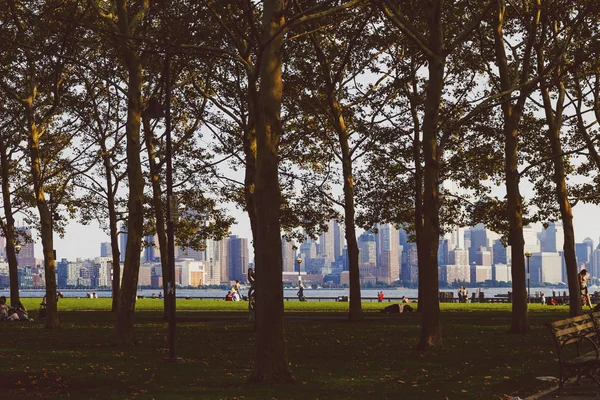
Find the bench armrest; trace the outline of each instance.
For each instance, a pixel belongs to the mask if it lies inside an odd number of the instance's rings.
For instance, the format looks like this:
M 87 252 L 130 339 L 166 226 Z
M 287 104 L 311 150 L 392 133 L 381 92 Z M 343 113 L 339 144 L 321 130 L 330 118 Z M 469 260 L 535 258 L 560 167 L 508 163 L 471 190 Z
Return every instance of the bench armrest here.
M 591 343 L 596 354 L 596 359 L 600 359 L 600 351 L 596 342 L 589 337 L 587 336 L 580 335 L 577 335 L 570 337 L 569 340 L 570 341 L 574 339 L 583 339 L 588 341 Z M 577 351 L 579 356 L 579 346 L 577 346 Z M 567 345 L 565 344 L 560 348 L 563 348 Z M 578 341 L 574 343 L 578 345 L 579 341 Z M 568 341 L 567 344 L 571 344 Z

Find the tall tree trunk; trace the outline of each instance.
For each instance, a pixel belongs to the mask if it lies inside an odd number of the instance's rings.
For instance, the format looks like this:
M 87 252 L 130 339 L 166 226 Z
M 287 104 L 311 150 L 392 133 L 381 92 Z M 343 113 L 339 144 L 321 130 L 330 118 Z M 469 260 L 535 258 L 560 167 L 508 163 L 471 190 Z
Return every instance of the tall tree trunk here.
M 556 101 L 556 110 L 553 110 L 551 97 L 548 87 L 542 84 L 541 90 L 548 127 L 547 136 L 552 151 L 554 170 L 553 178 L 558 202 L 563 223 L 564 241 L 563 247 L 568 281 L 570 316 L 582 315 L 580 287 L 575 249 L 575 241 L 572 210 L 568 197 L 568 192 L 566 182 L 566 175 L 562 148 L 560 138 L 560 132 L 562 128 L 562 121 L 566 89 L 561 77 L 562 67 L 558 67 L 555 76 L 556 86 L 558 91 Z M 538 66 L 544 66 L 543 53 L 539 53 L 538 58 Z
M 311 38 L 316 52 L 326 89 L 326 94 L 328 101 L 328 107 L 325 111 L 329 116 L 333 128 L 337 134 L 340 147 L 344 185 L 343 186 L 344 199 L 345 233 L 347 244 L 349 264 L 350 301 L 349 308 L 349 320 L 356 321 L 363 319 L 360 284 L 359 252 L 355 228 L 355 210 L 354 187 L 352 160 L 352 152 L 350 148 L 349 139 L 350 134 L 347 129 L 341 106 L 336 96 L 338 83 L 333 81 L 330 65 L 315 34 L 311 34 Z M 311 29 L 316 30 L 316 26 L 312 25 Z
M 7 151 L 6 138 L 0 136 L 0 172 L 4 213 L 6 224 L 2 223 L 3 232 L 6 242 L 6 253 L 9 266 L 10 294 L 10 299 L 11 305 L 15 306 L 19 304 L 20 299 L 19 292 L 18 269 L 18 263 L 15 248 L 15 223 L 10 195 L 10 162 Z
M 341 147 L 342 164 L 344 183 L 343 189 L 344 195 L 345 233 L 347 243 L 349 266 L 350 300 L 349 309 L 349 319 L 355 321 L 363 319 L 360 283 L 359 252 L 355 229 L 355 214 L 354 185 L 351 154 L 348 141 L 348 135 L 343 117 L 338 102 L 332 102 L 331 106 L 334 113 L 334 119 L 338 133 L 339 142 Z
M 512 294 L 512 322 L 510 331 L 516 333 L 529 331 L 529 327 L 527 311 L 527 296 L 525 280 L 524 240 L 523 235 L 523 207 L 519 187 L 520 177 L 518 169 L 518 128 L 520 119 L 525 102 L 532 89 L 522 87 L 515 105 L 509 93 L 513 86 L 514 71 L 509 67 L 504 44 L 503 28 L 505 19 L 505 0 L 498 0 L 496 4 L 497 22 L 494 32 L 495 54 L 500 77 L 500 91 L 508 93 L 503 96 L 501 105 L 504 119 L 505 175 L 507 198 L 507 217 L 509 224 L 508 242 L 511 247 L 512 264 L 511 269 L 513 296 Z M 531 64 L 531 56 L 539 19 L 539 0 L 538 1 L 538 9 L 531 16 L 531 26 L 526 39 L 526 45 L 522 60 L 521 81 L 525 81 L 529 76 Z
M 258 107 L 258 92 L 255 71 L 249 67 L 252 63 L 251 57 L 246 55 L 245 57 L 247 65 L 248 89 L 247 95 L 248 111 L 248 120 L 245 126 L 243 126 L 244 135 L 243 140 L 243 148 L 245 156 L 244 198 L 246 210 L 249 218 L 253 240 L 253 247 L 256 254 L 257 221 L 255 193 L 256 191 L 256 131 L 256 115 Z
M 422 291 L 419 309 L 422 313 L 420 339 L 418 349 L 427 349 L 438 348 L 442 346 L 442 339 L 440 323 L 438 268 L 438 262 L 437 258 L 440 232 L 439 219 L 440 200 L 439 195 L 439 180 L 441 152 L 437 141 L 441 95 L 444 83 L 445 58 L 443 54 L 443 27 L 441 15 L 442 11 L 442 1 L 432 1 L 426 11 L 429 28 L 431 33 L 429 47 L 434 55 L 429 57 L 428 64 L 429 75 L 426 92 L 423 128 L 424 183 L 423 204 L 423 225 L 422 238 L 419 242 L 418 252 L 419 266 L 419 287 Z
M 136 50 L 136 44 L 130 38 L 128 13 L 125 0 L 117 0 L 118 26 L 123 36 L 120 40 L 121 52 L 128 70 L 128 110 L 126 127 L 129 193 L 128 204 L 128 237 L 125 256 L 124 270 L 115 327 L 115 340 L 117 344 L 131 344 L 134 339 L 133 328 L 134 324 L 133 317 L 135 308 L 140 261 L 140 257 L 143 227 L 144 180 L 142 175 L 140 153 L 140 124 L 142 104 L 141 93 L 143 79 L 141 61 Z
M 505 139 L 505 175 L 507 195 L 507 207 L 509 226 L 508 242 L 511 247 L 512 263 L 511 267 L 512 287 L 512 322 L 510 331 L 516 333 L 525 332 L 529 330 L 527 310 L 527 295 L 525 281 L 524 243 L 522 213 L 523 215 L 522 201 L 519 188 L 520 176 L 518 170 L 518 132 L 512 106 L 508 106 L 505 115 L 504 133 Z
M 282 262 L 280 220 L 281 195 L 278 177 L 278 147 L 282 129 L 280 117 L 282 97 L 282 65 L 284 10 L 284 0 L 264 0 L 261 45 L 263 51 L 260 66 L 260 84 L 257 117 L 256 202 L 257 226 L 256 247 L 256 283 L 257 299 L 256 330 L 256 349 L 254 369 L 250 377 L 250 382 L 284 383 L 293 381 L 287 358 L 283 311 Z
M 107 199 L 107 207 L 109 218 L 109 228 L 111 245 L 112 265 L 112 302 L 111 311 L 116 312 L 118 308 L 118 304 L 121 282 L 120 254 L 118 240 L 118 228 L 117 223 L 115 194 L 113 186 L 112 175 L 112 170 L 111 166 L 110 155 L 106 147 L 106 142 L 104 138 L 100 143 L 103 159 L 104 169 L 106 177 Z
M 57 306 L 56 263 L 53 250 L 53 237 L 52 216 L 44 195 L 41 167 L 40 147 L 40 134 L 34 118 L 34 111 L 31 104 L 26 104 L 25 110 L 28 125 L 29 143 L 29 153 L 31 165 L 31 170 L 35 197 L 40 219 L 41 227 L 40 231 L 41 235 L 44 259 L 46 287 L 47 312 L 46 316 L 45 327 L 50 329 L 59 327 L 60 323 L 57 311 Z
M 171 282 L 169 264 L 169 255 L 166 249 L 168 248 L 166 226 L 165 213 L 163 209 L 162 192 L 160 181 L 160 166 L 156 164 L 155 153 L 153 142 L 153 135 L 148 118 L 142 116 L 143 125 L 149 164 L 151 185 L 153 193 L 153 198 L 154 212 L 156 223 L 156 230 L 161 251 L 160 256 L 163 279 L 164 305 L 164 317 L 167 318 L 167 310 L 170 310 L 170 300 L 172 296 L 168 296 L 167 286 L 167 282 Z
M 411 70 L 413 77 L 411 91 L 409 95 L 411 110 L 411 115 L 413 123 L 413 161 L 415 166 L 414 181 L 415 207 L 415 231 L 417 250 L 421 247 L 420 243 L 422 239 L 423 231 L 423 176 L 421 160 L 420 122 L 418 116 L 418 103 L 417 105 L 418 93 L 416 74 L 414 66 Z M 425 281 L 419 277 L 418 282 L 418 298 L 417 309 L 420 313 L 424 290 L 421 284 Z M 419 266 L 427 262 L 426 258 L 418 258 L 425 254 L 417 252 Z

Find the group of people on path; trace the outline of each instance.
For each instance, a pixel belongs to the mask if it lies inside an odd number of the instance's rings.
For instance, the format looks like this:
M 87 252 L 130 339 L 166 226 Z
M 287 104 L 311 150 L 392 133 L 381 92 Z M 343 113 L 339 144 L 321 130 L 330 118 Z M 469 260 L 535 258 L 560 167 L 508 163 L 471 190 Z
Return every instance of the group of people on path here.
M 241 286 L 238 279 L 237 281 L 236 279 L 234 286 L 232 286 L 231 291 L 230 289 L 225 297 L 225 301 L 241 301 L 243 298 L 240 291 Z
M 458 290 L 458 295 L 459 303 L 468 303 L 469 300 L 468 295 L 468 290 L 466 287 L 462 286 L 460 286 Z
M 31 320 L 28 315 L 28 312 L 24 305 L 19 301 L 16 307 L 9 307 L 6 303 L 6 296 L 0 296 L 0 321 L 29 321 Z

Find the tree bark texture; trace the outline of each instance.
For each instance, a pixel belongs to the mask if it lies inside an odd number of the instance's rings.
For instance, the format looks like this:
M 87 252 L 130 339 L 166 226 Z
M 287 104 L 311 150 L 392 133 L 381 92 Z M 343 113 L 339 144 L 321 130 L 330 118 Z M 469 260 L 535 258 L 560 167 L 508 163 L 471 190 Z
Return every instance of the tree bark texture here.
M 440 321 L 438 269 L 438 252 L 440 231 L 439 212 L 440 205 L 439 190 L 440 157 L 437 138 L 439 121 L 439 112 L 444 81 L 445 58 L 443 54 L 443 27 L 441 15 L 442 11 L 442 1 L 430 1 L 426 12 L 430 33 L 429 47 L 433 54 L 428 61 L 429 76 L 427 84 L 423 128 L 423 153 L 424 159 L 423 182 L 424 186 L 423 199 L 423 223 L 422 238 L 419 242 L 418 252 L 419 266 L 419 281 L 423 281 L 418 288 L 424 292 L 420 296 L 419 310 L 422 314 L 420 338 L 418 349 L 433 349 L 442 347 L 442 339 Z
M 412 92 L 409 96 L 411 111 L 411 115 L 413 123 L 413 160 L 415 168 L 414 177 L 415 211 L 415 232 L 417 249 L 421 247 L 420 243 L 423 233 L 423 178 L 421 154 L 420 123 L 418 116 L 418 106 L 417 102 L 418 94 L 416 72 L 413 67 L 412 72 L 413 77 L 412 84 Z M 425 290 L 422 286 L 423 280 L 418 278 L 418 297 L 417 310 L 421 312 L 422 294 Z M 419 253 L 417 253 L 419 266 L 427 262 L 426 258 L 419 258 Z
M 103 156 L 103 164 L 106 178 L 107 207 L 109 218 L 109 228 L 111 245 L 112 267 L 112 302 L 111 311 L 116 312 L 118 308 L 118 304 L 121 282 L 120 253 L 118 239 L 118 230 L 116 210 L 115 192 L 113 187 L 112 174 L 112 169 L 110 155 L 106 146 L 106 141 L 104 136 L 100 142 L 101 149 Z
M 140 124 L 142 104 L 141 92 L 143 80 L 141 61 L 136 49 L 136 43 L 130 39 L 129 22 L 125 0 L 117 0 L 118 25 L 121 32 L 120 45 L 122 55 L 128 70 L 128 108 L 126 128 L 127 145 L 126 150 L 128 162 L 127 168 L 129 187 L 128 210 L 128 234 L 123 275 L 115 328 L 115 343 L 122 345 L 132 344 L 134 339 L 134 323 L 133 319 L 136 299 L 143 228 L 143 221 L 144 181 L 141 168 Z
M 147 117 L 142 117 L 142 121 L 144 130 L 144 134 L 148 156 L 148 160 L 150 172 L 150 177 L 153 197 L 154 213 L 156 225 L 156 230 L 159 243 L 159 248 L 163 250 L 160 254 L 161 268 L 163 276 L 164 312 L 171 309 L 169 302 L 172 296 L 168 296 L 167 287 L 167 282 L 170 282 L 169 254 L 164 249 L 168 249 L 165 213 L 163 209 L 162 195 L 162 191 L 160 183 L 160 166 L 156 163 L 155 156 L 155 152 L 153 142 L 153 134 L 150 123 Z M 163 317 L 167 318 L 166 313 Z
M 256 251 L 256 291 L 257 295 L 256 332 L 256 351 L 254 368 L 249 380 L 255 383 L 284 383 L 293 381 L 287 358 L 283 311 L 282 262 L 280 220 L 281 195 L 278 177 L 278 147 L 282 129 L 280 117 L 282 97 L 282 65 L 283 35 L 281 31 L 284 21 L 284 0 L 264 0 L 261 45 L 263 51 L 260 63 L 260 77 L 259 100 L 257 114 L 256 205 L 257 222 Z
M 326 112 L 333 129 L 337 132 L 340 150 L 344 183 L 343 188 L 344 200 L 345 234 L 347 244 L 349 267 L 350 298 L 349 305 L 349 320 L 356 321 L 363 319 L 360 283 L 359 252 L 355 228 L 355 207 L 352 156 L 349 140 L 350 133 L 348 131 L 340 103 L 336 96 L 338 92 L 337 83 L 333 81 L 330 65 L 315 34 L 311 34 L 311 38 L 316 52 L 326 90 L 324 94 L 328 99 Z M 315 25 L 310 28 L 316 30 Z
M 53 237 L 52 216 L 44 195 L 41 167 L 40 144 L 40 134 L 37 126 L 35 122 L 34 111 L 31 104 L 26 104 L 25 110 L 28 126 L 28 131 L 29 153 L 31 165 L 31 170 L 36 202 L 40 218 L 41 227 L 40 231 L 44 258 L 45 277 L 46 285 L 46 299 L 47 303 L 45 327 L 50 329 L 60 327 L 60 322 L 58 316 L 57 307 L 56 262 L 53 250 Z
M 508 240 L 511 247 L 512 264 L 511 268 L 512 286 L 512 321 L 510 331 L 516 333 L 525 332 L 529 330 L 527 310 L 527 300 L 523 229 L 523 206 L 519 188 L 520 176 L 518 169 L 518 127 L 523 108 L 528 93 L 524 88 L 520 93 L 517 101 L 514 106 L 510 94 L 503 96 L 501 105 L 504 119 L 505 177 L 507 196 L 507 219 L 509 223 L 509 229 Z M 503 29 L 505 13 L 505 5 L 503 0 L 498 0 L 497 5 L 497 25 L 494 31 L 495 51 L 500 78 L 500 90 L 508 93 L 512 86 L 512 72 L 508 65 L 504 44 Z M 530 60 L 534 37 L 531 31 L 523 58 L 522 76 L 527 77 L 529 73 Z
M 3 226 L 3 232 L 6 242 L 6 253 L 9 265 L 10 295 L 10 299 L 11 305 L 15 306 L 19 304 L 20 300 L 18 274 L 18 263 L 15 248 L 15 223 L 10 195 L 10 161 L 7 152 L 6 138 L 2 137 L 0 140 L 0 170 L 4 215 L 6 223 Z
M 552 151 L 554 171 L 553 178 L 562 221 L 563 222 L 564 244 L 563 248 L 566 267 L 569 292 L 569 302 L 570 316 L 582 315 L 582 307 L 576 255 L 575 250 L 575 241 L 572 210 L 568 195 L 564 158 L 561 155 L 563 151 L 560 138 L 560 132 L 562 128 L 562 120 L 565 96 L 566 91 L 565 86 L 560 77 L 561 73 L 561 67 L 556 72 L 557 88 L 556 110 L 553 110 L 550 93 L 548 87 L 544 86 L 541 89 L 547 123 L 548 124 L 547 137 Z M 538 64 L 543 65 L 543 61 Z

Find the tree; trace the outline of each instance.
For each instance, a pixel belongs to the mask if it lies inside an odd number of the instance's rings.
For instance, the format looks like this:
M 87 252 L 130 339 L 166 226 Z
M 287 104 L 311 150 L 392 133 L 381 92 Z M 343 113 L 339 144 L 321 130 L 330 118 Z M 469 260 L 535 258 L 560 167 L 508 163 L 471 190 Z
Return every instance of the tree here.
M 533 89 L 533 85 L 522 87 L 519 94 L 513 99 L 512 93 L 517 83 L 523 85 L 527 82 L 530 76 L 532 65 L 532 54 L 537 34 L 540 9 L 539 2 L 532 8 L 525 1 L 523 9 L 519 10 L 519 15 L 523 17 L 524 37 L 525 47 L 521 56 L 521 68 L 518 72 L 518 82 L 513 81 L 515 73 L 509 64 L 505 48 L 506 42 L 503 31 L 506 23 L 509 19 L 506 13 L 505 0 L 496 2 L 496 22 L 493 29 L 495 56 L 499 75 L 499 89 L 502 93 L 501 104 L 504 119 L 505 171 L 505 179 L 507 195 L 507 217 L 509 224 L 508 244 L 511 246 L 512 262 L 511 270 L 513 289 L 511 332 L 524 332 L 529 330 L 527 311 L 527 295 L 525 281 L 524 243 L 523 234 L 523 203 L 519 188 L 520 175 L 518 169 L 518 150 L 519 124 L 527 98 Z
M 546 59 L 551 57 L 556 66 L 549 77 L 540 81 L 540 88 L 547 125 L 546 135 L 551 149 L 552 162 L 554 167 L 553 179 L 555 186 L 556 200 L 559 206 L 561 219 L 563 223 L 564 241 L 564 256 L 568 278 L 570 315 L 574 316 L 582 314 L 580 288 L 575 250 L 575 240 L 572 209 L 566 182 L 568 166 L 563 155 L 563 146 L 561 142 L 561 132 L 563 124 L 567 86 L 566 81 L 568 76 L 565 72 L 567 67 L 565 47 L 567 48 L 578 29 L 580 17 L 572 20 L 568 17 L 571 13 L 564 13 L 562 7 L 549 11 L 541 21 L 541 35 L 539 47 L 537 54 L 537 71 L 543 71 L 548 67 Z M 583 11 L 579 10 L 577 15 L 581 16 Z
M 145 0 L 138 4 L 131 4 L 126 0 L 117 0 L 111 2 L 109 10 L 104 10 L 97 2 L 91 2 L 97 13 L 104 21 L 108 25 L 127 71 L 128 84 L 127 89 L 127 112 L 126 135 L 127 141 L 126 148 L 129 191 L 128 196 L 128 235 L 122 284 L 118 306 L 115 328 L 115 343 L 120 344 L 130 344 L 134 341 L 133 320 L 137 290 L 137 284 L 140 265 L 140 257 L 144 220 L 143 206 L 144 200 L 144 181 L 142 173 L 140 154 L 141 149 L 140 134 L 140 123 L 142 112 L 142 87 L 143 83 L 142 64 L 140 56 L 139 44 L 134 38 L 149 8 L 149 0 Z
M 437 258 L 440 229 L 440 201 L 439 186 L 444 147 L 440 144 L 446 140 L 439 137 L 440 127 L 440 111 L 444 86 L 444 74 L 448 57 L 460 48 L 478 26 L 487 11 L 471 10 L 474 14 L 469 21 L 464 15 L 459 19 L 453 9 L 463 9 L 464 4 L 446 5 L 441 1 L 433 0 L 425 2 L 419 7 L 416 21 L 420 26 L 412 22 L 402 9 L 410 4 L 383 0 L 376 2 L 391 24 L 412 40 L 422 53 L 427 62 L 428 75 L 424 105 L 424 113 L 422 130 L 423 172 L 423 211 L 422 240 L 418 240 L 419 246 L 418 250 L 420 285 L 420 300 L 419 309 L 422 313 L 421 333 L 418 348 L 423 349 L 438 348 L 442 346 L 438 297 L 438 262 Z M 450 28 L 455 35 L 448 40 L 446 30 Z M 446 130 L 445 136 L 451 132 Z
M 27 137 L 30 177 L 33 188 L 31 200 L 38 209 L 45 267 L 47 307 L 46 328 L 60 327 L 56 303 L 56 262 L 53 250 L 53 207 L 45 197 L 46 190 L 63 198 L 70 189 L 69 185 L 74 175 L 69 171 L 72 167 L 71 162 L 64 160 L 62 152 L 70 143 L 77 128 L 75 121 L 61 119 L 64 113 L 64 97 L 68 98 L 70 87 L 73 83 L 68 64 L 76 50 L 73 40 L 78 29 L 72 24 L 79 12 L 76 4 L 67 4 L 62 10 L 51 1 L 41 4 L 25 4 L 11 0 L 4 4 L 5 10 L 7 35 L 13 38 L 16 45 L 14 55 L 5 61 L 5 65 L 9 66 L 0 82 L 0 86 L 10 100 L 22 108 L 18 119 L 23 137 Z M 52 23 L 58 13 L 62 16 L 64 23 Z M 52 53 L 53 57 L 43 55 Z

